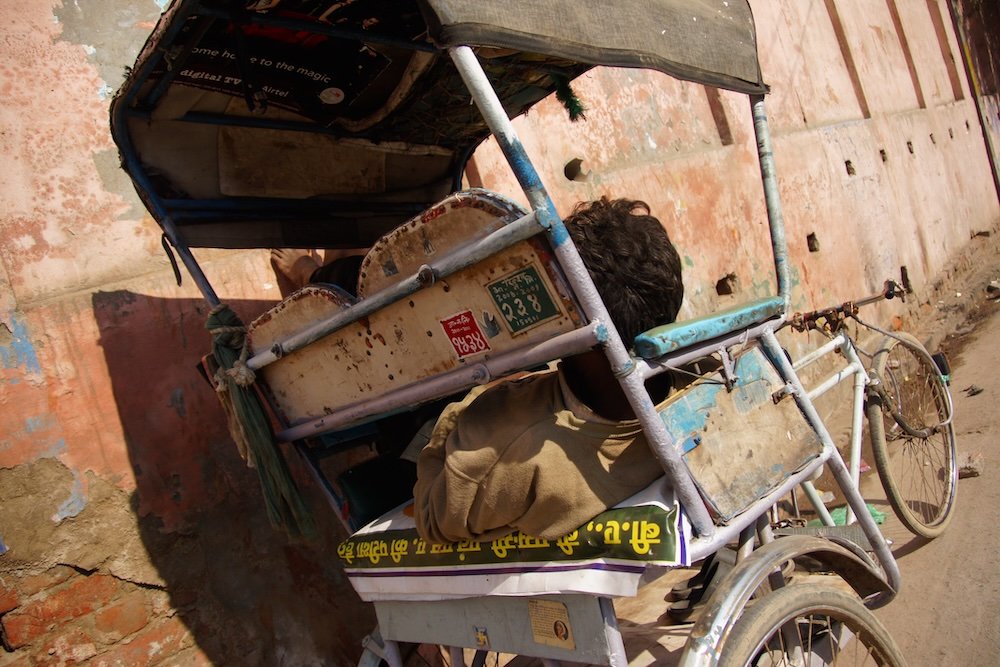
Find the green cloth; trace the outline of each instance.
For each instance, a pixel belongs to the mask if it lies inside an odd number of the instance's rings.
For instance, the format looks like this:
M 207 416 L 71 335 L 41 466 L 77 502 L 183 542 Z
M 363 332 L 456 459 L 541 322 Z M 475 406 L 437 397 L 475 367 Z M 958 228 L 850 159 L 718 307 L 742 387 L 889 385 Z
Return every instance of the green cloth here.
M 231 424 L 230 430 L 233 437 L 244 445 L 249 464 L 257 469 L 269 519 L 274 526 L 283 529 L 291 536 L 313 537 L 316 531 L 314 520 L 292 477 L 282 454 L 274 442 L 270 421 L 255 391 L 250 386 L 240 386 L 231 372 L 223 372 L 216 380 L 225 382 L 225 391 L 220 392 L 220 400 L 228 404 L 227 410 L 235 419 L 236 424 Z M 227 306 L 218 306 L 209 316 L 205 326 L 213 335 L 213 355 L 220 368 L 226 371 L 242 364 L 241 356 L 245 338 L 245 328 L 239 317 Z
M 830 513 L 835 525 L 842 526 L 846 524 L 847 510 L 847 505 L 834 508 Z M 885 520 L 885 513 L 877 509 L 871 504 L 867 502 L 866 506 L 875 523 L 879 525 L 883 524 Z M 815 519 L 806 524 L 809 526 L 819 526 L 823 525 L 821 520 Z

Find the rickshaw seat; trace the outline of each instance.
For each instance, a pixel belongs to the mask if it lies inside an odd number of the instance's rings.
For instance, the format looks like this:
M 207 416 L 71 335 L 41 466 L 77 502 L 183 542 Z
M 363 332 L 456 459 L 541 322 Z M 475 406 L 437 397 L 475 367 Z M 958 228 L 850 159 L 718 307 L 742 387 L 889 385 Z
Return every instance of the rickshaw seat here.
M 594 518 L 566 537 L 552 541 L 529 537 L 516 532 L 494 541 L 469 540 L 441 545 L 425 543 L 417 533 L 410 505 L 393 510 L 355 532 L 338 547 L 338 555 L 354 587 L 363 600 L 436 600 L 477 595 L 526 595 L 583 592 L 605 595 L 633 595 L 645 564 L 687 564 L 690 533 L 680 514 L 669 514 L 679 508 L 670 481 L 663 476 L 641 492 Z M 735 359 L 734 386 L 729 391 L 718 372 L 698 379 L 657 407 L 665 427 L 682 450 L 700 492 L 717 522 L 725 525 L 822 453 L 822 443 L 791 400 L 775 405 L 772 395 L 785 384 L 758 345 L 745 348 Z M 662 557 L 652 557 L 642 536 L 668 547 Z M 581 544 L 597 548 L 592 561 L 577 549 Z M 592 566 L 601 570 L 602 577 L 580 576 Z M 623 552 L 601 552 L 611 544 L 621 545 Z M 628 512 L 653 512 L 639 521 Z M 624 567 L 621 571 L 607 565 L 610 560 Z M 641 545 L 641 550 L 629 552 L 629 546 Z M 651 527 L 650 518 L 656 517 L 657 527 Z
M 480 360 L 572 330 L 582 323 L 544 236 L 519 242 L 467 268 L 438 278 L 430 285 L 258 369 L 258 383 L 285 428 L 307 423 L 346 406 L 352 406 Z M 309 285 L 293 293 L 252 322 L 248 329 L 251 351 L 256 353 L 330 318 L 418 273 L 423 265 L 436 265 L 442 258 L 526 215 L 522 208 L 498 195 L 479 189 L 455 193 L 376 241 L 362 262 L 357 286 L 358 302 L 337 285 Z M 379 445 L 381 456 L 358 464 L 337 476 L 334 495 L 352 528 L 360 526 L 412 496 L 414 464 L 399 460 Z M 441 397 L 414 392 L 411 404 L 412 409 Z M 331 490 L 331 477 L 310 458 L 314 470 Z M 387 414 L 378 414 L 371 428 L 381 433 Z M 345 448 L 334 444 L 330 452 Z
M 473 362 L 572 330 L 583 322 L 568 293 L 544 236 L 520 242 L 450 276 L 439 278 L 432 284 L 267 365 L 258 371 L 286 425 L 294 426 L 322 417 L 337 409 L 399 389 Z M 488 191 L 475 189 L 455 193 L 386 235 L 373 245 L 362 263 L 357 292 L 360 300 L 370 298 L 445 256 L 526 214 L 517 204 Z M 294 293 L 254 321 L 248 329 L 253 353 L 269 349 L 276 343 L 350 307 L 333 286 L 309 286 Z
M 426 543 L 417 532 L 411 502 L 388 512 L 352 534 L 338 546 L 337 555 L 358 595 L 365 601 L 442 600 L 480 596 L 516 596 L 575 592 L 611 596 L 634 596 L 648 565 L 671 567 L 690 564 L 687 548 L 691 530 L 666 477 L 661 477 L 636 494 L 585 523 L 576 530 L 557 540 L 545 540 L 515 531 L 506 536 L 486 541 L 470 540 L 444 544 Z
M 654 359 L 688 346 L 722 336 L 765 321 L 780 315 L 784 309 L 784 299 L 776 296 L 756 300 L 743 304 L 706 316 L 653 328 L 637 336 L 634 341 L 634 350 L 637 356 L 646 359 Z

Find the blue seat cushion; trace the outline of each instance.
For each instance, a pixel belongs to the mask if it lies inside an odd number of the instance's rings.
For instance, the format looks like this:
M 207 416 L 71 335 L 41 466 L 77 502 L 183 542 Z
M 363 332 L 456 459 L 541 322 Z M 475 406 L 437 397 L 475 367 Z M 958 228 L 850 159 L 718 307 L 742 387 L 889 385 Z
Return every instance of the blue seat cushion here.
M 784 309 L 783 298 L 775 296 L 749 302 L 707 316 L 681 322 L 676 322 L 649 330 L 637 336 L 634 342 L 634 350 L 637 356 L 646 359 L 654 359 L 688 346 L 737 331 L 780 315 Z

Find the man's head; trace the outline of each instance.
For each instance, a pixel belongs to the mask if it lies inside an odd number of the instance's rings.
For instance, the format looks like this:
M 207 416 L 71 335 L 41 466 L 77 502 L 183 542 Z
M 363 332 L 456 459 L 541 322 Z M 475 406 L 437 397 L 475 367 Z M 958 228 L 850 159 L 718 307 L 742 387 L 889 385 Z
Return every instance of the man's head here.
M 659 220 L 651 215 L 647 204 L 640 201 L 602 198 L 596 201 L 581 203 L 564 222 L 626 346 L 630 346 L 636 335 L 649 329 L 675 320 L 683 299 L 683 286 L 679 256 Z

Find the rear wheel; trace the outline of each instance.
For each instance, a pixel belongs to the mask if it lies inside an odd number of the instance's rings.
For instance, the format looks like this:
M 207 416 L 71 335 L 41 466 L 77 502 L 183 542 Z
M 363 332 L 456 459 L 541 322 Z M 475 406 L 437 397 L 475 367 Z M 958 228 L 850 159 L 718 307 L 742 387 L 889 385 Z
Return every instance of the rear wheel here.
M 767 595 L 750 606 L 736 623 L 723 645 L 719 665 L 723 667 L 764 667 L 772 665 L 817 667 L 830 665 L 853 666 L 901 666 L 905 664 L 897 646 L 884 627 L 856 597 L 826 585 L 805 583 L 789 585 Z
M 877 396 L 868 401 L 867 413 L 876 467 L 888 500 L 903 524 L 913 533 L 930 539 L 941 535 L 951 520 L 957 484 L 957 465 L 953 427 L 951 423 L 951 399 L 940 371 L 931 357 L 916 339 L 906 334 L 897 334 L 900 338 L 886 337 L 875 355 L 873 369 L 906 425 L 901 425 Z M 911 431 L 928 431 L 927 437 L 914 436 Z

